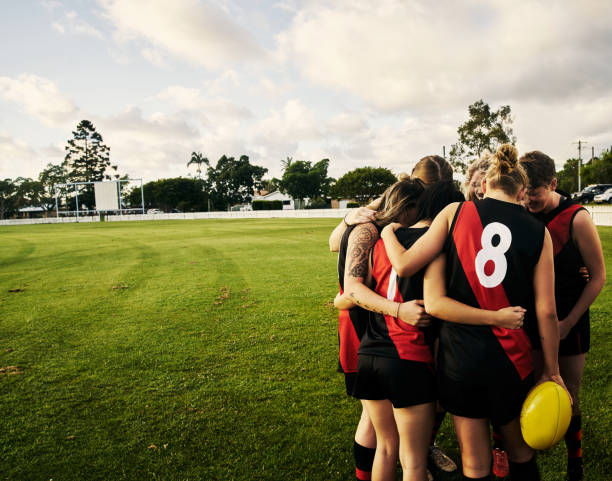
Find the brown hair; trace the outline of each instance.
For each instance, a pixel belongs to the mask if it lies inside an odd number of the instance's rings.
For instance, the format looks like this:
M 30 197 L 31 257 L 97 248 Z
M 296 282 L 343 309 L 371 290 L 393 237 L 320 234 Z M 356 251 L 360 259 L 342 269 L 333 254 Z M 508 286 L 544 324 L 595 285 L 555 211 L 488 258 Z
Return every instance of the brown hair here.
M 529 182 L 529 188 L 534 189 L 543 186 L 548 186 L 556 176 L 556 171 L 554 162 L 552 158 L 540 151 L 532 151 L 524 154 L 519 160 L 520 164 L 525 170 L 527 174 Z
M 432 155 L 421 158 L 415 165 L 410 176 L 413 179 L 417 178 L 422 180 L 426 185 L 430 185 L 441 180 L 452 180 L 453 173 L 452 168 L 448 162 L 442 157 L 435 155 Z
M 376 213 L 376 223 L 379 227 L 383 227 L 393 222 L 400 222 L 408 209 L 415 208 L 419 198 L 424 191 L 422 182 L 408 179 L 399 181 L 392 185 L 385 191 L 381 197 L 379 207 Z
M 491 165 L 487 171 L 486 175 L 488 187 L 500 189 L 508 195 L 513 196 L 522 188 L 527 186 L 528 180 L 525 170 L 518 161 L 518 151 L 512 144 L 502 144 L 491 158 Z
M 466 178 L 463 185 L 464 194 L 466 198 L 468 198 L 470 189 L 470 185 L 474 175 L 478 172 L 486 173 L 489 168 L 491 164 L 491 159 L 492 155 L 490 151 L 484 150 L 479 159 L 474 160 L 470 165 L 467 172 Z

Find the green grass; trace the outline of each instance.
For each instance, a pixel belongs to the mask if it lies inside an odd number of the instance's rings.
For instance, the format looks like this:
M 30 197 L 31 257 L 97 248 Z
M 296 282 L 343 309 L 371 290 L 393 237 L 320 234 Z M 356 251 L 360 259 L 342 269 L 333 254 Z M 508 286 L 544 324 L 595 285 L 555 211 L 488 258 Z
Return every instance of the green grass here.
M 360 405 L 345 396 L 342 378 L 335 371 L 337 360 L 337 315 L 329 303 L 336 291 L 336 256 L 327 251 L 327 237 L 336 220 L 280 220 L 174 221 L 0 227 L 0 369 L 15 365 L 16 374 L 0 374 L 0 479 L 13 480 L 201 480 L 205 479 L 352 480 L 352 439 Z M 604 480 L 612 470 L 609 414 L 610 385 L 609 320 L 612 316 L 612 294 L 606 288 L 592 310 L 592 349 L 588 357 L 583 389 L 584 449 L 589 480 Z M 539 457 L 545 480 L 559 480 L 564 466 L 562 445 Z M 459 459 L 454 435 L 447 419 L 439 439 L 443 447 Z M 607 253 L 612 251 L 612 227 L 599 229 Z M 607 255 L 608 273 L 612 257 Z

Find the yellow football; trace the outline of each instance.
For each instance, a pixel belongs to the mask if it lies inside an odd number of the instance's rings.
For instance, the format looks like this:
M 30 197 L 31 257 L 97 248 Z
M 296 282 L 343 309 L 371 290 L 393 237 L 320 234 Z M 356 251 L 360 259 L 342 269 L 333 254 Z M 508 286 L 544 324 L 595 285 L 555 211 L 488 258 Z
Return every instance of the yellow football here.
M 534 449 L 541 450 L 549 449 L 562 439 L 568 429 L 571 418 L 572 409 L 569 395 L 561 386 L 549 380 L 532 389 L 524 401 L 520 417 L 521 430 L 526 443 Z

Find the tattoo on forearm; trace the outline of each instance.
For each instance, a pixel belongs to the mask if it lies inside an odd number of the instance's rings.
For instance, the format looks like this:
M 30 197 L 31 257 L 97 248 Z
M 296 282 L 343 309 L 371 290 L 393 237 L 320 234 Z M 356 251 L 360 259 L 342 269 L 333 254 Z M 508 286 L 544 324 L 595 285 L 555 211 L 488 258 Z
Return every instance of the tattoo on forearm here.
M 365 228 L 360 230 L 354 243 L 349 253 L 349 275 L 352 277 L 366 278 L 368 271 L 368 257 L 369 251 L 376 239 L 373 234 L 368 228 Z
M 353 302 L 364 309 L 385 315 L 387 313 L 382 309 L 378 309 L 368 305 L 368 304 L 362 302 L 357 299 L 356 296 L 355 292 L 350 292 L 349 295 Z

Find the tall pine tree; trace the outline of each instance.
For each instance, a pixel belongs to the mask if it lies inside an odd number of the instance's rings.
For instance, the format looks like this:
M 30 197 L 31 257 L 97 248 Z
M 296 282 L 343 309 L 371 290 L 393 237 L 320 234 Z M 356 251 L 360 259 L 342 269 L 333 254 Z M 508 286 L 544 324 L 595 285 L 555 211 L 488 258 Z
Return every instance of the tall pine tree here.
M 63 165 L 67 173 L 68 182 L 90 182 L 108 180 L 119 178 L 118 174 L 110 175 L 106 173 L 108 169 L 117 170 L 117 166 L 111 165 L 110 158 L 110 148 L 103 143 L 103 138 L 96 130 L 93 124 L 87 120 L 82 120 L 77 126 L 76 130 L 72 132 L 73 138 L 69 139 L 65 148 L 67 152 Z M 94 190 L 92 185 L 86 185 L 79 189 L 79 204 L 92 209 L 95 203 L 94 196 Z M 71 209 L 75 206 L 74 197 L 71 201 Z

